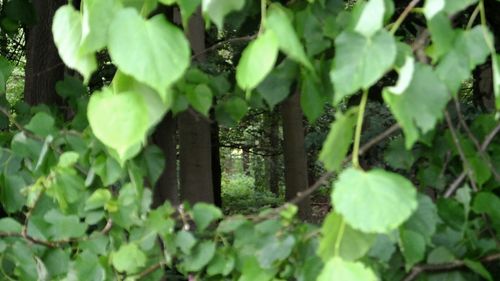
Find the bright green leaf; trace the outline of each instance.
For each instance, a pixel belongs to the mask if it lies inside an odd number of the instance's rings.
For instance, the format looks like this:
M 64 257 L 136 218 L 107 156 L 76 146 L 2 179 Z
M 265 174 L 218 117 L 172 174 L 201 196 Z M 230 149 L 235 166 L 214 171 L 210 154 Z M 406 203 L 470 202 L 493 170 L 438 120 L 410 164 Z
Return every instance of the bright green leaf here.
M 251 90 L 258 86 L 271 71 L 276 61 L 278 53 L 278 42 L 275 33 L 268 30 L 248 45 L 243 52 L 240 60 L 236 69 L 236 79 L 240 87 L 245 90 Z
M 209 111 L 212 105 L 213 95 L 212 91 L 207 85 L 203 84 L 199 84 L 191 91 L 186 94 L 187 99 L 193 108 L 205 116 L 208 116 Z
M 330 281 L 334 280 L 351 281 L 374 281 L 378 280 L 378 279 L 374 272 L 363 264 L 359 262 L 351 262 L 345 261 L 338 257 L 334 257 L 327 262 L 324 267 L 317 280 L 318 281 Z
M 127 92 L 118 94 L 114 94 L 108 89 L 104 89 L 102 92 L 94 93 L 90 100 L 87 113 L 90 125 L 95 136 L 106 145 L 116 150 L 121 160 L 124 160 L 127 150 L 144 140 L 148 129 L 148 110 L 142 97 L 139 93 Z M 114 111 L 112 115 L 108 113 L 111 108 L 120 109 Z
M 225 16 L 234 11 L 238 11 L 242 9 L 245 4 L 245 0 L 233 0 L 229 1 L 225 0 L 202 0 L 202 7 L 203 13 L 207 15 L 217 26 L 219 30 L 222 30 Z
M 348 224 L 354 228 L 364 232 L 375 233 L 387 233 L 403 224 L 417 208 L 416 189 L 410 181 L 400 175 L 381 170 L 374 170 L 367 172 L 359 170 L 353 168 L 349 168 L 341 173 L 336 183 L 334 183 L 334 189 L 332 195 L 332 202 L 336 209 L 344 218 Z
M 332 171 L 336 171 L 340 169 L 343 161 L 346 156 L 353 139 L 354 128 L 358 114 L 357 108 L 353 108 L 344 114 L 338 113 L 336 115 L 336 119 L 332 124 L 327 138 L 323 144 L 323 147 L 318 158 L 324 165 L 327 170 Z
M 80 54 L 86 54 L 98 51 L 104 48 L 107 44 L 109 30 L 109 26 L 115 15 L 121 7 L 121 2 L 118 0 L 108 0 L 104 1 L 100 0 L 83 0 L 82 27 L 82 40 L 80 48 Z
M 382 29 L 383 25 L 385 10 L 385 0 L 369 0 L 364 6 L 360 16 L 355 26 L 354 30 L 361 34 L 365 35 L 366 37 L 370 37 L 378 31 Z
M 203 268 L 211 261 L 215 254 L 216 247 L 215 242 L 211 241 L 204 241 L 194 247 L 190 255 L 185 258 L 182 266 L 186 271 L 191 272 L 198 272 Z
M 145 266 L 147 258 L 143 251 L 139 248 L 137 244 L 133 243 L 122 245 L 118 251 L 112 253 L 112 258 L 111 256 L 112 263 L 116 270 L 120 272 L 135 273 L 141 268 Z
M 378 81 L 386 72 L 390 70 L 394 63 L 396 58 L 396 45 L 394 37 L 386 31 L 381 30 L 369 38 L 367 38 L 357 33 L 347 31 L 340 34 L 335 41 L 335 49 L 336 53 L 333 66 L 330 75 L 331 80 L 334 86 L 335 92 L 334 100 L 337 103 L 345 97 L 353 94 L 360 89 L 367 89 Z
M 374 240 L 375 236 L 372 234 L 363 233 L 354 229 L 345 223 L 342 217 L 336 213 L 332 212 L 327 215 L 328 216 L 324 219 L 321 231 L 322 236 L 318 250 L 318 255 L 326 262 L 336 255 L 335 248 L 338 244 L 338 253 L 341 258 L 347 261 L 352 261 L 362 257 L 368 252 Z
M 60 57 L 68 67 L 76 69 L 84 76 L 84 80 L 88 82 L 92 73 L 97 69 L 97 62 L 94 54 L 90 53 L 80 54 L 80 48 L 82 37 L 82 18 L 79 12 L 74 9 L 72 5 L 68 4 L 58 9 L 54 16 L 52 29 L 52 33 L 54 37 L 54 41 L 58 49 Z
M 222 217 L 222 213 L 221 210 L 214 206 L 210 204 L 202 203 L 197 203 L 193 208 L 193 218 L 196 224 L 197 228 L 200 232 L 210 225 L 213 221 L 218 219 Z
M 303 47 L 285 10 L 281 5 L 273 4 L 268 9 L 265 24 L 266 29 L 274 31 L 279 44 L 279 48 L 291 58 L 309 69 L 313 70 L 313 67 L 306 55 Z
M 134 9 L 122 9 L 115 17 L 110 26 L 111 34 L 110 32 L 108 47 L 110 55 L 113 61 L 121 71 L 148 85 L 153 88 L 159 93 L 164 93 L 168 87 L 181 78 L 188 67 L 190 63 L 190 51 L 189 44 L 185 36 L 178 28 L 171 24 L 161 15 L 156 16 L 148 20 L 143 19 Z
M 414 71 L 410 72 L 400 72 L 400 79 L 408 79 L 407 76 L 411 75 L 410 83 L 402 93 L 395 92 L 391 92 L 391 89 L 385 89 L 383 95 L 385 101 L 389 106 L 391 110 L 398 122 L 402 127 L 405 134 L 405 139 L 406 147 L 410 148 L 419 137 L 419 131 L 425 133 L 433 129 L 439 119 L 442 117 L 443 111 L 450 97 L 445 86 L 436 76 L 433 70 L 428 66 L 416 62 Z

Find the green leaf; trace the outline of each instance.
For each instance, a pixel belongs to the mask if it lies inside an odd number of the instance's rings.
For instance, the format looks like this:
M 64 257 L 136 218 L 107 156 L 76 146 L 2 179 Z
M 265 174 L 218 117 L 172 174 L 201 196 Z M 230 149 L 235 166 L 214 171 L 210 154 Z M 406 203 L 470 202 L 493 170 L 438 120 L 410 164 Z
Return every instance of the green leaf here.
M 374 272 L 363 264 L 359 262 L 351 262 L 345 261 L 338 257 L 334 257 L 327 262 L 324 267 L 317 280 L 318 281 L 330 281 L 334 280 L 351 281 L 374 281 L 378 280 L 378 279 Z
M 22 225 L 17 221 L 11 218 L 7 217 L 8 218 L 1 218 L 0 221 L 0 231 L 4 232 L 17 233 L 21 233 L 22 229 Z
M 464 208 L 460 203 L 455 200 L 451 199 L 440 198 L 437 202 L 438 212 L 440 218 L 444 220 L 444 222 L 454 229 L 459 231 L 463 230 L 466 220 Z
M 104 155 L 101 155 L 96 158 L 94 163 L 92 167 L 97 175 L 100 177 L 102 182 L 104 186 L 108 186 L 116 182 L 123 174 L 123 170 L 120 166 L 118 162 L 112 158 Z
M 88 226 L 80 222 L 79 216 L 73 215 L 64 215 L 55 209 L 52 209 L 44 215 L 44 220 L 51 225 L 49 229 L 50 234 L 53 239 L 60 240 L 82 237 L 85 233 Z
M 201 232 L 207 228 L 212 222 L 222 217 L 222 213 L 221 210 L 213 205 L 205 203 L 197 203 L 193 208 L 193 218 L 197 227 L 197 230 Z
M 287 235 L 285 239 L 280 239 L 274 236 L 273 236 L 266 241 L 262 247 L 256 254 L 258 260 L 261 267 L 265 269 L 271 268 L 276 265 L 276 262 L 280 262 L 284 260 L 289 257 L 294 247 L 296 242 L 295 238 L 291 235 Z
M 13 174 L 7 174 L 1 175 L 0 173 L 0 182 L 2 183 L 0 187 L 0 201 L 2 205 L 5 212 L 10 213 L 14 213 L 20 211 L 26 203 L 26 198 L 21 194 L 21 190 L 26 187 L 26 183 L 21 176 Z
M 202 7 L 203 13 L 207 15 L 217 26 L 219 30 L 223 29 L 224 18 L 230 13 L 234 11 L 238 11 L 242 9 L 245 4 L 245 0 L 233 0 L 229 1 L 225 0 L 202 0 Z
M 73 166 L 77 163 L 80 156 L 78 153 L 71 151 L 67 151 L 69 152 L 65 152 L 59 156 L 58 167 L 69 168 Z
M 264 281 L 268 281 L 272 280 L 272 279 L 275 274 L 276 269 L 262 269 L 259 264 L 255 257 L 249 255 L 243 262 L 241 273 L 241 275 L 238 281 L 257 281 L 255 280 Z
M 453 95 L 457 94 L 464 80 L 469 78 L 473 69 L 477 66 L 485 62 L 490 52 L 488 46 L 487 40 L 492 41 L 492 37 L 488 30 L 484 29 L 482 26 L 478 26 L 470 30 L 459 32 L 455 41 L 453 49 L 449 50 L 442 60 L 436 68 L 436 72 L 439 78 L 446 84 Z M 486 35 L 488 39 L 485 38 Z
M 385 0 L 369 0 L 364 6 L 360 16 L 355 26 L 354 30 L 359 33 L 367 37 L 371 37 L 372 36 L 383 27 L 384 16 L 386 11 L 385 4 Z
M 306 55 L 303 47 L 285 10 L 280 4 L 272 4 L 268 9 L 265 24 L 266 30 L 272 30 L 276 36 L 280 49 L 292 59 L 311 70 L 314 69 Z
M 398 227 L 409 218 L 412 213 L 416 210 L 417 206 L 416 190 L 411 182 L 402 176 L 382 170 L 374 170 L 367 172 L 359 170 L 353 168 L 349 168 L 341 173 L 336 183 L 334 183 L 334 189 L 332 195 L 332 201 L 337 210 L 344 218 L 349 225 L 356 229 L 370 233 L 387 233 Z
M 208 116 L 209 111 L 212 105 L 213 95 L 212 90 L 205 84 L 198 84 L 193 90 L 186 93 L 186 97 L 191 106 L 200 113 L 204 115 L 204 116 Z
M 110 191 L 107 189 L 97 189 L 97 190 L 93 192 L 91 196 L 86 200 L 85 205 L 85 211 L 90 210 L 97 209 L 103 207 L 112 199 L 112 195 Z
M 492 276 L 484 266 L 479 262 L 467 259 L 465 259 L 464 262 L 467 267 L 485 279 L 489 281 L 493 281 L 494 280 Z
M 330 73 L 330 77 L 335 89 L 335 94 L 334 101 L 337 103 L 347 96 L 351 95 L 360 89 L 367 89 L 378 81 L 386 72 L 390 70 L 395 62 L 396 56 L 396 43 L 394 37 L 386 31 L 381 30 L 369 38 L 357 33 L 345 31 L 338 36 L 335 41 L 335 47 L 336 53 L 332 69 Z
M 234 269 L 235 263 L 235 259 L 233 255 L 228 253 L 224 253 L 219 250 L 218 250 L 209 265 L 207 269 L 208 276 L 212 276 L 220 274 L 224 276 L 227 276 Z
M 489 215 L 494 225 L 500 226 L 500 198 L 493 193 L 484 191 L 477 194 L 474 199 L 472 209 L 477 213 L 484 213 Z
M 428 22 L 428 26 L 432 41 L 432 50 L 431 55 L 434 62 L 441 58 L 449 52 L 453 47 L 457 32 L 454 31 L 450 21 L 445 13 L 438 13 Z
M 401 71 L 398 84 L 394 87 L 384 89 L 383 96 L 384 100 L 389 106 L 391 111 L 399 123 L 402 127 L 405 134 L 405 143 L 407 149 L 411 148 L 419 136 L 419 130 L 424 134 L 433 129 L 437 122 L 441 118 L 444 109 L 450 97 L 445 86 L 437 77 L 431 67 L 419 63 L 415 63 L 414 67 L 408 67 Z M 399 81 L 410 81 L 404 86 L 398 87 Z M 408 57 L 407 61 L 408 65 L 412 64 L 413 59 Z
M 494 93 L 496 100 L 496 109 L 500 111 L 500 55 L 492 55 L 492 59 L 493 79 L 493 85 Z
M 122 9 L 115 17 L 110 26 L 111 31 L 109 38 L 108 47 L 110 55 L 113 61 L 122 72 L 133 77 L 139 81 L 148 85 L 154 89 L 159 93 L 164 93 L 168 87 L 181 78 L 188 67 L 190 63 L 190 51 L 189 44 L 183 33 L 176 27 L 168 22 L 162 15 L 155 16 L 148 20 L 143 19 L 134 9 Z
M 230 115 L 232 119 L 238 122 L 245 116 L 248 111 L 248 106 L 246 102 L 242 98 L 236 97 L 232 97 L 225 101 L 224 102 L 224 110 Z
M 139 248 L 137 244 L 133 243 L 129 243 L 131 244 L 126 244 L 121 246 L 118 251 L 112 253 L 111 259 L 112 263 L 116 270 L 120 272 L 133 273 L 138 272 L 138 270 L 146 265 L 147 258 L 144 252 Z
M 323 147 L 319 155 L 319 159 L 324 165 L 327 170 L 332 171 L 338 171 L 341 167 L 343 161 L 346 156 L 353 139 L 354 129 L 358 113 L 358 108 L 353 108 L 344 114 L 338 113 L 336 115 L 336 119 L 332 124 L 328 135 L 323 145 Z
M 164 155 L 162 151 L 158 146 L 150 145 L 144 149 L 141 163 L 141 166 L 145 168 L 147 173 L 148 178 L 152 186 L 154 186 L 162 174 L 165 167 L 165 160 Z
M 97 62 L 94 54 L 90 53 L 82 54 L 80 52 L 80 48 L 82 37 L 82 18 L 79 12 L 74 9 L 72 5 L 65 5 L 58 9 L 54 16 L 52 30 L 53 37 L 61 58 L 68 67 L 75 69 L 81 73 L 84 77 L 85 82 L 88 82 L 92 73 L 97 69 Z
M 251 90 L 258 86 L 271 71 L 276 61 L 278 53 L 278 42 L 275 33 L 269 30 L 262 34 L 248 45 L 243 52 L 240 60 L 236 69 L 236 79 L 239 86 L 245 90 Z
M 335 251 L 336 245 L 338 245 L 339 257 L 347 261 L 354 261 L 364 256 L 369 250 L 374 241 L 375 236 L 371 234 L 367 234 L 356 230 L 346 224 L 341 216 L 334 212 L 330 212 L 323 222 L 323 225 L 321 231 L 322 236 L 318 250 L 318 255 L 326 262 L 336 255 Z
M 56 134 L 57 130 L 54 125 L 55 125 L 55 121 L 53 117 L 50 115 L 44 112 L 40 112 L 35 115 L 25 127 L 25 128 L 39 136 L 44 137 L 45 137 L 51 134 Z
M 188 26 L 189 19 L 194 13 L 200 4 L 201 4 L 202 0 L 177 0 L 178 6 L 179 6 L 182 18 L 182 23 L 184 27 Z M 162 2 L 168 5 L 166 2 L 172 2 L 172 0 L 159 0 Z
M 325 96 L 322 94 L 323 90 L 321 87 L 320 81 L 316 81 L 309 72 L 304 72 L 303 75 L 300 95 L 300 99 L 301 107 L 304 113 L 308 120 L 311 124 L 315 122 L 322 114 L 324 109 L 325 101 Z
M 258 85 L 257 89 L 258 93 L 262 96 L 269 106 L 271 110 L 278 104 L 288 97 L 290 93 L 290 88 L 295 79 L 298 72 L 297 64 L 289 60 L 285 60 L 270 72 L 263 82 Z
M 430 244 L 432 237 L 436 231 L 436 229 L 439 219 L 436 206 L 428 196 L 419 193 L 417 198 L 418 200 L 418 208 L 408 220 L 403 224 L 404 229 L 410 230 L 421 235 L 425 240 L 426 243 Z
M 191 272 L 198 272 L 202 269 L 211 261 L 215 254 L 216 247 L 215 242 L 211 241 L 204 241 L 197 245 L 196 245 L 191 254 L 184 259 L 182 266 L 186 271 Z
M 190 254 L 193 247 L 196 243 L 196 240 L 192 233 L 187 231 L 181 230 L 176 234 L 175 241 L 176 244 L 181 250 L 184 254 L 188 255 Z
M 100 263 L 99 259 L 97 255 L 89 252 L 90 251 L 84 251 L 78 255 L 74 264 L 74 269 L 76 273 L 78 280 L 83 280 L 87 279 L 99 281 L 104 281 L 106 277 L 106 272 Z
M 126 160 L 127 149 L 128 150 L 144 140 L 148 129 L 149 129 L 148 110 L 142 96 L 137 93 L 129 92 L 114 94 L 107 88 L 100 92 L 94 93 L 89 102 L 87 114 L 90 125 L 95 136 L 106 145 L 116 150 L 121 161 Z M 118 109 L 113 112 L 113 114 L 109 114 L 109 110 L 113 108 Z M 132 154 L 127 157 L 132 157 Z
M 413 267 L 417 263 L 423 260 L 425 256 L 426 242 L 424 237 L 420 234 L 416 232 L 410 230 L 400 229 L 400 247 L 406 262 L 405 267 L 407 271 Z
M 409 170 L 415 161 L 415 158 L 412 151 L 405 148 L 404 139 L 402 138 L 396 138 L 390 142 L 388 148 L 384 152 L 384 159 L 392 168 L 399 169 Z
M 109 29 L 112 20 L 121 7 L 121 2 L 118 0 L 108 0 L 104 1 L 100 0 L 87 0 L 83 1 L 82 36 L 80 50 L 80 54 L 86 54 L 98 51 L 104 48 L 107 44 Z
M 14 68 L 10 62 L 5 58 L 2 56 L 0 56 L 0 94 L 4 94 L 6 91 L 6 85 L 9 78 Z

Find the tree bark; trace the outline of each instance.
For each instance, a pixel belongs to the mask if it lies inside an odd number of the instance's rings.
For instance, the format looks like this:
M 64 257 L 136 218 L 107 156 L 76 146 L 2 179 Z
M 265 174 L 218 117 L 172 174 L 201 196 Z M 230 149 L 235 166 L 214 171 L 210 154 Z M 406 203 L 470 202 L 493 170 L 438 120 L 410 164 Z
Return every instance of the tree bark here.
M 268 129 L 267 133 L 268 137 L 269 145 L 270 150 L 278 150 L 280 145 L 279 132 L 279 116 L 276 111 L 272 111 L 264 117 L 266 118 L 265 122 Z M 279 182 L 280 178 L 279 167 L 279 155 L 273 152 L 271 156 L 270 155 L 266 161 L 267 165 L 268 181 L 270 191 L 275 194 L 279 196 Z
M 191 110 L 187 110 L 179 115 L 179 131 L 180 153 L 180 190 L 181 200 L 185 200 L 192 203 L 203 202 L 214 203 L 214 198 L 212 170 L 211 123 L 203 117 Z M 200 10 L 192 17 L 189 24 L 188 38 L 195 55 L 201 53 L 205 48 L 205 39 L 204 22 Z M 200 62 L 205 60 L 204 53 L 196 57 Z
M 163 151 L 165 158 L 165 168 L 156 185 L 154 191 L 154 205 L 158 206 L 162 204 L 168 199 L 172 204 L 178 204 L 179 202 L 178 182 L 177 171 L 177 153 L 176 130 L 176 119 L 173 118 L 171 112 L 164 117 L 161 123 L 157 127 L 153 137 L 154 143 Z
M 286 200 L 292 199 L 308 187 L 307 162 L 307 155 L 305 149 L 304 131 L 303 120 L 303 116 L 300 105 L 300 98 L 299 93 L 297 90 L 293 95 L 288 98 L 281 106 L 283 126 L 285 173 L 285 184 L 286 188 L 285 195 Z M 309 219 L 311 216 L 310 200 L 308 196 L 299 203 L 299 217 L 305 220 Z
M 221 184 L 222 174 L 220 156 L 219 126 L 218 123 L 214 122 L 211 125 L 211 145 L 212 167 L 212 179 L 214 198 L 214 204 L 219 207 L 222 207 L 222 198 L 221 196 L 222 192 L 221 188 L 222 188 Z
M 50 1 L 33 1 L 34 8 L 36 13 L 37 21 L 33 27 L 27 28 L 26 33 L 26 59 L 27 61 L 25 69 L 25 100 L 28 104 L 33 105 L 42 103 L 51 104 L 56 104 L 62 101 L 56 94 L 55 89 L 56 82 L 64 78 L 64 71 L 65 67 L 58 54 L 58 52 L 53 40 L 51 29 L 53 16 L 58 7 L 66 3 L 66 1 L 58 0 Z

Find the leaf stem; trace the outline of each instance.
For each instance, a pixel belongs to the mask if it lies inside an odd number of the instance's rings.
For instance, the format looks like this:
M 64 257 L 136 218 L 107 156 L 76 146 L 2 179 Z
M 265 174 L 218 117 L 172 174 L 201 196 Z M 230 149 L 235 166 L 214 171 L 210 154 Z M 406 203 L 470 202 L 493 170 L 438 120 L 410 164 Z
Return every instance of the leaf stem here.
M 482 32 L 489 49 L 490 49 L 491 53 L 495 53 L 495 48 L 493 42 L 490 40 L 491 38 L 487 32 L 487 22 L 486 17 L 484 4 L 484 0 L 480 0 L 479 5 L 480 14 L 481 22 L 482 28 L 483 26 Z
M 340 252 L 340 244 L 343 238 L 343 236 L 345 232 L 345 221 L 343 217 L 341 217 L 341 222 L 335 243 L 334 250 L 334 254 L 335 256 L 339 256 Z
M 472 26 L 472 25 L 477 17 L 478 13 L 479 14 L 481 7 L 481 6 L 482 5 L 478 4 L 471 15 L 471 17 L 470 17 L 466 27 L 466 30 L 470 30 Z
M 364 114 L 366 107 L 368 95 L 368 90 L 364 90 L 362 96 L 361 102 L 360 103 L 357 122 L 354 140 L 354 144 L 353 148 L 352 159 L 353 166 L 360 169 L 361 167 L 359 163 L 359 154 L 361 138 L 362 128 L 363 124 Z
M 258 33 L 259 35 L 263 32 L 266 19 L 267 15 L 267 0 L 261 0 L 261 20 L 259 29 Z

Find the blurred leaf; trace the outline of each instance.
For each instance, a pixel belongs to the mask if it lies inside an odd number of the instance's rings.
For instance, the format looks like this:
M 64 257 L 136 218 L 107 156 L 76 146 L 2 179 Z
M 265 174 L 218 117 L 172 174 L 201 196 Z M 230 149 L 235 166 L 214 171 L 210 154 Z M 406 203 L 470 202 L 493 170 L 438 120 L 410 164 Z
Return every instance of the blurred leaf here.
M 138 272 L 140 268 L 145 267 L 147 258 L 143 251 L 140 250 L 136 243 L 131 243 L 127 244 L 121 246 L 118 251 L 112 253 L 112 263 L 116 270 L 120 272 L 133 273 Z
M 359 262 L 351 262 L 345 261 L 338 257 L 334 257 L 328 261 L 322 271 L 317 280 L 318 281 L 329 281 L 333 280 L 352 281 L 374 281 L 378 280 L 377 276 L 374 273 L 370 268 L 368 268 L 363 264 Z
M 221 210 L 214 206 L 209 204 L 203 203 L 197 203 L 193 208 L 193 218 L 197 227 L 197 231 L 201 232 L 207 228 L 212 222 L 222 217 L 222 213 Z

